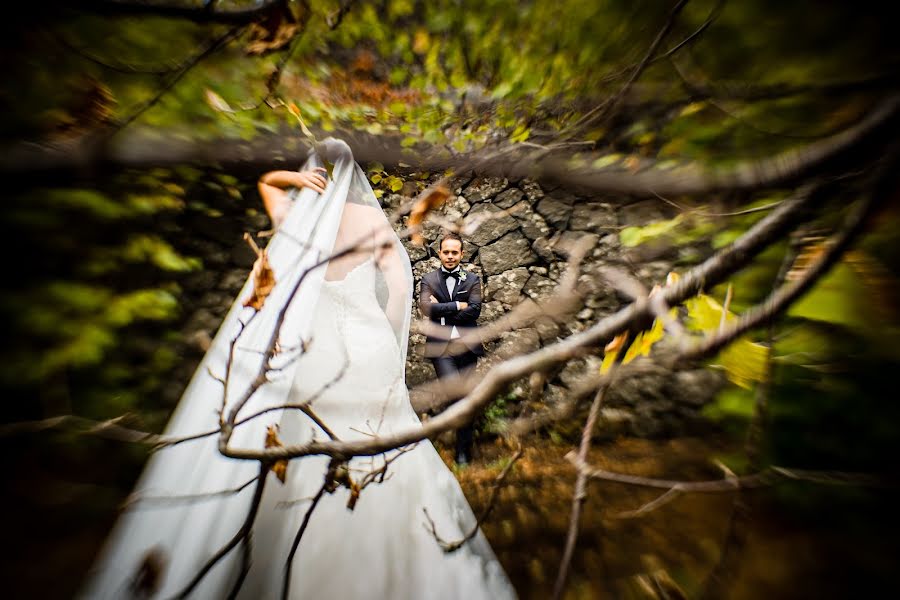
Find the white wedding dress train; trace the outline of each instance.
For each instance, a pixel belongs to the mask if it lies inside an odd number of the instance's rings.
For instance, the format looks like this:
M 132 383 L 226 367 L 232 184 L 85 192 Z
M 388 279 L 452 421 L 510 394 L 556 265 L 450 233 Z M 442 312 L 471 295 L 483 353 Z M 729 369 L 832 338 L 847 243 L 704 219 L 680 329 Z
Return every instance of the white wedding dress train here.
M 293 561 L 290 590 L 292 598 L 490 599 L 515 598 L 515 593 L 482 533 L 453 553 L 445 554 L 426 526 L 425 508 L 444 540 L 460 540 L 475 524 L 475 519 L 459 485 L 430 442 L 424 440 L 389 464 L 386 481 L 369 485 L 362 492 L 354 510 L 346 508 L 350 493 L 343 487 L 319 501 Z M 377 272 L 371 258 L 353 269 L 342 281 L 325 282 L 315 314 L 312 337 L 308 353 L 300 358 L 291 393 L 293 403 L 318 395 L 311 405 L 316 414 L 341 440 L 361 439 L 375 433 L 388 434 L 420 423 L 409 402 L 403 378 L 403 366 L 396 338 L 376 299 L 374 282 Z M 313 497 L 321 485 L 328 460 L 320 456 L 291 462 L 284 485 L 270 481 L 261 510 L 253 567 L 240 597 L 265 598 L 280 595 L 286 557 L 310 501 L 296 502 Z M 308 440 L 312 434 L 311 421 L 297 411 L 285 411 L 280 429 L 285 440 Z M 383 456 L 357 457 L 350 464 L 353 479 L 384 464 Z
M 477 523 L 459 485 L 430 442 L 425 439 L 390 463 L 385 480 L 365 487 L 352 511 L 346 506 L 351 493 L 344 487 L 323 496 L 317 505 L 291 564 L 290 599 L 486 600 L 516 598 L 515 591 L 481 531 L 452 554 L 444 552 L 427 527 L 426 508 L 441 538 L 450 542 L 463 538 Z M 312 399 L 311 407 L 324 424 L 340 439 L 353 440 L 421 425 L 410 404 L 404 380 L 404 366 L 397 338 L 376 298 L 376 261 L 367 259 L 339 281 L 324 281 L 314 314 L 307 352 L 299 358 L 287 401 L 293 403 Z M 130 591 L 135 569 L 148 549 L 157 546 L 168 552 L 164 579 L 153 598 L 174 598 L 242 525 L 252 493 L 252 486 L 212 503 L 201 501 L 183 506 L 135 508 L 124 515 L 104 553 L 99 569 L 81 595 L 86 598 L 120 598 L 145 597 Z M 253 527 L 250 568 L 237 597 L 255 600 L 282 598 L 287 557 L 311 500 L 323 484 L 328 457 L 312 456 L 290 461 L 284 485 L 270 472 Z M 245 461 L 202 461 L 205 452 L 215 455 L 214 437 L 199 441 L 188 476 L 179 476 L 183 489 L 209 492 L 217 487 L 204 480 L 220 481 L 223 467 L 232 469 L 230 481 L 251 479 L 255 464 Z M 241 568 L 241 548 L 235 548 L 189 593 L 188 598 L 228 598 Z M 278 435 L 287 444 L 301 443 L 326 434 L 299 410 L 284 410 Z M 353 480 L 384 464 L 384 455 L 354 458 L 350 464 Z
M 307 400 L 322 424 L 344 441 L 421 426 L 409 402 L 404 375 L 413 281 L 408 257 L 345 142 L 329 138 L 320 144 L 304 166 L 306 170 L 333 162 L 332 175 L 323 194 L 307 188 L 292 193 L 293 206 L 266 249 L 278 282 L 252 321 L 243 303 L 253 293 L 253 280 L 248 280 L 171 417 L 165 436 L 191 439 L 158 451 L 149 461 L 130 501 L 85 579 L 79 598 L 233 598 L 264 600 L 282 597 L 288 556 L 311 499 L 322 487 L 329 458 L 312 456 L 291 460 L 284 485 L 268 472 L 248 546 L 235 546 L 209 569 L 211 558 L 237 537 L 251 510 L 260 467 L 256 461 L 229 459 L 218 451 L 220 415 L 228 414 L 257 375 L 273 334 L 281 341 L 280 370 L 243 405 L 229 445 L 233 448 L 262 448 L 268 424 L 279 423 L 279 438 L 288 445 L 327 435 L 303 411 L 278 407 Z M 426 526 L 426 509 L 442 539 L 456 541 L 477 524 L 458 483 L 427 439 L 390 462 L 385 480 L 364 488 L 353 511 L 346 507 L 350 493 L 344 486 L 320 498 L 291 564 L 289 598 L 481 600 L 515 598 L 515 592 L 481 532 L 455 552 L 445 554 Z M 328 269 L 314 268 L 318 260 L 354 243 L 363 232 L 370 236 L 369 255 L 379 247 L 379 263 L 360 250 L 327 267 L 347 274 L 337 282 L 326 279 Z M 384 464 L 385 456 L 355 457 L 349 464 L 354 481 Z M 293 363 L 287 359 L 303 339 L 307 350 Z M 228 363 L 232 339 L 237 339 L 233 362 Z M 226 394 L 221 383 L 226 372 L 231 372 Z

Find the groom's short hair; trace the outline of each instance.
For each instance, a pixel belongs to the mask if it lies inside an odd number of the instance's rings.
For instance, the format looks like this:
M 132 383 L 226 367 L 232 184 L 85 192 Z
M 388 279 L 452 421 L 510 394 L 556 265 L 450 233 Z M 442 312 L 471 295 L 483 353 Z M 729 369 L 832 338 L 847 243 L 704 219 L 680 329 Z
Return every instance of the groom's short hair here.
M 461 250 L 464 245 L 463 241 L 460 235 L 454 232 L 448 232 L 442 236 L 439 243 L 439 250 L 441 250 L 443 245 L 444 241 L 449 240 L 456 240 L 460 242 Z

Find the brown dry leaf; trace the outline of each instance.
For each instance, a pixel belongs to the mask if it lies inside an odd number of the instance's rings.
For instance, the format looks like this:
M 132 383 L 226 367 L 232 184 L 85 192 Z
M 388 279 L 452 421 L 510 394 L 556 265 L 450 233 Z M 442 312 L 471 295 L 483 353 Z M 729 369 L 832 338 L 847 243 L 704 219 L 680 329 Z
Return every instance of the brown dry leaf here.
M 299 33 L 306 21 L 309 12 L 305 2 L 299 2 L 299 16 L 293 13 L 287 2 L 275 4 L 272 10 L 267 13 L 264 18 L 250 26 L 247 45 L 244 51 L 249 55 L 263 55 L 283 48 Z
M 450 189 L 441 183 L 439 183 L 434 186 L 424 191 L 416 201 L 410 212 L 408 223 L 409 227 L 415 229 L 411 236 L 411 241 L 417 245 L 424 245 L 424 240 L 419 229 L 428 213 L 442 205 L 450 195 Z
M 144 554 L 138 567 L 131 580 L 130 588 L 135 597 L 151 597 L 158 591 L 163 580 L 168 562 L 167 556 L 161 547 L 153 547 Z
M 640 169 L 641 164 L 640 160 L 637 156 L 631 155 L 626 158 L 623 162 L 623 166 L 627 169 L 633 173 Z
M 820 237 L 811 237 L 804 240 L 806 244 L 798 254 L 794 262 L 786 276 L 786 281 L 795 281 L 801 278 L 806 271 L 812 266 L 825 250 L 824 238 Z
M 67 107 L 48 113 L 48 120 L 53 122 L 52 129 L 48 134 L 54 139 L 65 140 L 79 137 L 93 130 L 109 124 L 113 118 L 113 109 L 116 104 L 116 100 L 111 90 L 106 84 L 91 76 L 86 76 L 73 83 L 72 98 Z
M 283 444 L 277 436 L 278 429 L 277 425 L 268 425 L 265 441 L 265 448 L 274 448 L 283 447 Z M 274 462 L 271 466 L 270 469 L 282 483 L 285 483 L 288 465 L 288 459 L 282 459 Z
M 254 264 L 252 272 L 253 284 L 253 291 L 251 295 L 243 304 L 246 307 L 251 307 L 257 310 L 262 308 L 266 299 L 271 292 L 275 285 L 276 281 L 274 273 L 268 261 L 266 249 L 260 249 L 249 235 L 245 234 L 244 238 L 256 253 L 258 257 Z
M 350 510 L 354 510 L 360 495 L 361 490 L 358 484 L 351 480 L 349 488 L 350 490 L 350 495 L 349 495 L 346 507 Z

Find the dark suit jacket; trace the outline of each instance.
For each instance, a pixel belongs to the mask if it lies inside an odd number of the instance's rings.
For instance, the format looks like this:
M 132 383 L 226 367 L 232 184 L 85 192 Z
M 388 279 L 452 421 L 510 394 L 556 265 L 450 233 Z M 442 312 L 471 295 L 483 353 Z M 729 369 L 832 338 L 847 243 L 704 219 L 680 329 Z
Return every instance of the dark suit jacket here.
M 481 310 L 481 279 L 474 273 L 465 270 L 466 276 L 465 281 L 458 281 L 451 298 L 439 269 L 423 275 L 420 287 L 420 308 L 423 314 L 433 322 L 439 324 L 444 317 L 445 324 L 444 335 L 440 336 L 429 335 L 426 339 L 426 356 L 433 357 L 447 354 L 452 326 L 456 326 L 460 335 L 464 337 L 466 330 L 476 327 Z M 469 351 L 479 356 L 485 354 L 480 341 L 471 341 L 466 344 Z M 467 309 L 457 310 L 456 301 L 468 303 Z M 428 298 L 433 295 L 439 303 L 431 303 Z

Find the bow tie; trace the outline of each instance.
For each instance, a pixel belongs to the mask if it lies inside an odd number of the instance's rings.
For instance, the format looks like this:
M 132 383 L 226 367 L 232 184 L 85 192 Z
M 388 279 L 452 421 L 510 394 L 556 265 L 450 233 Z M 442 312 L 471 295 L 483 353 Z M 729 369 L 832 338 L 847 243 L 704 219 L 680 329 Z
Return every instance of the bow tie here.
M 441 272 L 444 279 L 445 280 L 449 277 L 451 277 L 459 281 L 459 269 L 450 272 L 443 270 Z

